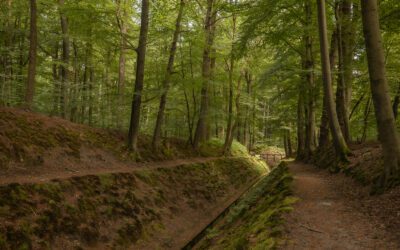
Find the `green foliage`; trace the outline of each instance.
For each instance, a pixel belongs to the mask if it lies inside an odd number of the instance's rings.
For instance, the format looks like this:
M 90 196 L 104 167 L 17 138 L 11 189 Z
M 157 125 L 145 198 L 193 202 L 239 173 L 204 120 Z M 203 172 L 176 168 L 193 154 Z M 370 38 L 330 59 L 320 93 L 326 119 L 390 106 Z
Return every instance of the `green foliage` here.
M 200 152 L 202 156 L 213 157 L 221 156 L 223 154 L 224 140 L 222 139 L 216 138 L 212 138 L 200 146 Z M 247 148 L 242 144 L 236 140 L 235 139 L 232 143 L 231 150 L 231 156 L 236 157 L 245 157 L 249 156 Z

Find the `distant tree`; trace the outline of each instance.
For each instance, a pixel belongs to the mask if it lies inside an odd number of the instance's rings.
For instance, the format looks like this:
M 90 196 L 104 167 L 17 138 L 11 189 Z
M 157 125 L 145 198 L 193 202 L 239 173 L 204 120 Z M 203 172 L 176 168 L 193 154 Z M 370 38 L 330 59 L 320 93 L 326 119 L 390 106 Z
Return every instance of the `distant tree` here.
M 134 90 L 132 105 L 128 139 L 128 145 L 129 149 L 135 152 L 137 151 L 137 147 L 138 137 L 140 129 L 139 125 L 140 123 L 140 117 L 142 98 L 142 93 L 144 84 L 145 62 L 146 55 L 147 41 L 149 22 L 149 0 L 142 0 L 141 15 L 141 24 L 140 28 L 139 41 L 137 50 L 136 75 Z
M 37 7 L 36 0 L 30 0 L 30 30 L 29 41 L 30 39 L 29 56 L 28 77 L 25 98 L 25 102 L 26 108 L 31 109 L 35 90 L 36 64 L 37 58 Z

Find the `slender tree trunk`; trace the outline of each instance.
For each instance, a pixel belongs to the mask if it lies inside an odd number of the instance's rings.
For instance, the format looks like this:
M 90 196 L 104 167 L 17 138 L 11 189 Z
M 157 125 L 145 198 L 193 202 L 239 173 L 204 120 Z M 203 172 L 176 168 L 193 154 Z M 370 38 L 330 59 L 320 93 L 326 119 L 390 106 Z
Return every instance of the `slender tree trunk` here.
M 203 54 L 202 72 L 203 82 L 201 92 L 201 99 L 199 116 L 195 133 L 194 142 L 194 148 L 198 150 L 200 143 L 206 140 L 207 134 L 208 108 L 208 91 L 210 82 L 211 72 L 211 52 L 214 40 L 213 33 L 213 27 L 216 14 L 213 8 L 214 4 L 214 0 L 207 0 L 207 9 L 204 28 L 205 32 L 205 44 Z
M 61 21 L 62 39 L 62 57 L 63 65 L 61 65 L 61 85 L 60 102 L 61 116 L 66 119 L 67 105 L 67 97 L 69 77 L 69 72 L 68 68 L 69 60 L 69 55 L 70 45 L 68 33 L 68 21 L 62 9 L 64 6 L 64 0 L 59 0 L 60 8 L 61 8 L 60 17 Z
M 319 32 L 320 36 L 321 58 L 322 67 L 323 75 L 324 89 L 324 93 L 328 106 L 328 115 L 330 124 L 330 128 L 332 135 L 334 143 L 337 156 L 342 160 L 345 161 L 347 160 L 347 156 L 350 152 L 350 151 L 342 134 L 337 116 L 333 95 L 331 71 L 329 57 L 328 39 L 327 32 L 326 14 L 325 5 L 325 0 L 317 0 L 318 6 L 318 12 Z
M 78 95 L 79 97 L 78 88 L 79 76 L 78 57 L 78 49 L 75 41 L 73 41 L 72 45 L 73 49 L 73 53 L 74 57 L 73 61 L 74 75 L 73 86 L 71 86 L 71 99 L 73 100 L 71 105 L 70 114 L 70 121 L 75 122 L 77 121 L 78 102 Z
M 33 100 L 35 88 L 36 65 L 37 49 L 37 9 L 36 0 L 30 0 L 30 33 L 29 38 L 30 42 L 29 55 L 28 78 L 26 91 L 25 98 L 25 104 L 26 108 L 31 109 L 32 107 Z
M 290 157 L 294 154 L 293 153 L 291 138 L 291 134 L 290 130 L 287 130 L 287 144 L 289 157 Z
M 94 100 L 93 96 L 94 72 L 93 65 L 91 65 L 89 69 L 89 80 L 88 91 L 89 103 L 88 118 L 88 122 L 89 126 L 93 126 L 93 113 L 94 105 L 93 100 Z
M 398 88 L 396 95 L 395 95 L 392 107 L 395 120 L 397 119 L 398 113 L 398 109 L 400 102 L 400 83 L 399 81 Z
M 320 129 L 319 144 L 319 148 L 323 148 L 327 146 L 329 142 L 329 129 L 328 104 L 327 100 L 326 95 L 323 95 L 323 106 L 321 120 Z M 331 45 L 329 55 L 330 67 L 333 71 L 336 63 L 336 59 L 338 51 L 337 33 L 336 29 L 332 34 L 331 41 Z M 335 74 L 331 74 L 332 76 L 332 82 L 333 82 Z
M 361 140 L 362 144 L 363 143 L 366 141 L 367 135 L 368 124 L 370 111 L 371 109 L 371 97 L 369 97 L 367 101 L 366 106 L 364 111 L 363 126 L 363 132 Z
M 246 104 L 246 108 L 244 120 L 244 136 L 243 140 L 244 144 L 247 148 L 249 147 L 250 127 L 250 117 L 249 119 L 250 111 L 250 106 L 247 102 Z M 252 76 L 248 69 L 246 69 L 244 73 L 244 75 L 246 82 L 246 87 L 248 98 L 252 97 L 251 96 L 252 86 Z
M 304 41 L 305 45 L 305 55 L 304 62 L 305 78 L 307 86 L 307 100 L 306 107 L 307 112 L 306 123 L 305 149 L 305 158 L 308 159 L 310 158 L 315 148 L 315 110 L 315 96 L 314 67 L 314 61 L 312 47 L 313 43 L 310 31 L 312 24 L 312 11 L 311 0 L 307 0 L 305 3 L 305 12 L 306 20 Z
M 136 75 L 134 92 L 132 104 L 131 118 L 129 130 L 128 142 L 128 146 L 131 151 L 137 152 L 137 144 L 139 132 L 140 115 L 141 107 L 141 103 L 142 93 L 144 82 L 145 60 L 147 44 L 147 40 L 149 21 L 149 0 L 142 0 L 141 21 L 139 40 L 137 51 Z
M 52 67 L 53 83 L 53 104 L 52 115 L 60 114 L 59 113 L 59 99 L 60 95 L 59 90 L 59 76 L 57 68 L 58 68 L 58 58 L 59 44 L 60 43 L 56 42 L 54 50 L 54 55 L 52 59 L 53 61 Z
M 342 38 L 341 40 L 342 44 L 341 48 L 343 57 L 343 76 L 345 84 L 345 120 L 347 128 L 346 135 L 346 139 L 349 143 L 351 140 L 351 135 L 349 119 L 349 112 L 351 104 L 353 76 L 353 70 L 354 46 L 355 42 L 354 35 L 354 10 L 352 12 L 353 0 L 343 0 L 341 5 L 342 23 L 341 21 L 342 26 L 341 31 Z
M 283 133 L 283 139 L 285 154 L 286 157 L 289 157 L 288 142 L 286 130 L 284 130 Z
M 125 90 L 126 68 L 126 57 L 127 37 L 126 39 L 127 33 L 127 27 L 126 22 L 127 18 L 127 13 L 125 9 L 125 1 L 117 1 L 118 6 L 117 17 L 119 18 L 120 32 L 120 45 L 118 71 L 117 99 L 116 125 L 119 130 L 123 129 L 121 123 L 122 118 L 123 104 L 124 104 L 123 99 Z
M 298 97 L 297 118 L 297 158 L 298 160 L 302 160 L 305 156 L 305 125 L 304 123 L 305 119 L 304 100 L 303 89 L 303 85 L 298 88 L 300 89 Z
M 379 139 L 382 145 L 385 169 L 381 184 L 380 185 L 384 187 L 388 185 L 392 177 L 399 177 L 400 151 L 400 145 L 397 131 L 396 129 L 394 116 L 391 105 L 389 94 L 389 88 L 386 77 L 385 61 L 381 33 L 379 25 L 379 16 L 377 0 L 361 0 L 363 27 L 368 61 L 371 89 L 378 129 Z
M 160 100 L 156 123 L 153 135 L 152 145 L 155 150 L 159 147 L 161 139 L 161 129 L 163 122 L 167 98 L 168 91 L 170 87 L 171 78 L 173 71 L 174 64 L 177 47 L 177 44 L 179 37 L 181 29 L 181 23 L 185 2 L 184 0 L 180 0 L 180 6 L 177 19 L 176 20 L 175 29 L 170 49 L 169 58 L 166 71 L 165 77 L 163 83 L 163 92 Z
M 349 119 L 350 121 L 353 115 L 357 109 L 359 105 L 360 105 L 364 98 L 366 94 L 367 93 L 363 93 L 361 97 L 358 99 L 351 112 L 350 111 Z
M 343 7 L 344 1 L 339 2 L 341 3 L 336 3 L 336 15 L 335 13 L 336 21 L 336 31 L 338 35 L 338 56 L 339 62 L 337 83 L 336 100 L 336 108 L 339 122 L 344 137 L 347 143 L 350 141 L 349 122 L 348 107 L 349 103 L 347 100 L 347 84 L 351 84 L 350 82 L 348 83 L 345 75 L 345 71 L 348 65 L 345 65 L 345 53 L 349 54 L 347 50 L 348 50 L 347 41 L 345 43 L 345 38 L 343 30 L 345 30 L 344 20 Z M 352 63 L 347 60 L 348 64 Z
M 233 23 L 232 38 L 231 53 L 229 61 L 229 65 L 227 65 L 228 69 L 229 94 L 228 103 L 228 120 L 227 124 L 226 135 L 223 150 L 224 155 L 228 155 L 232 152 L 230 152 L 231 148 L 231 138 L 233 135 L 232 131 L 233 127 L 233 76 L 235 68 L 235 64 L 234 51 L 234 45 L 236 33 L 236 22 L 237 18 L 234 14 L 232 18 Z

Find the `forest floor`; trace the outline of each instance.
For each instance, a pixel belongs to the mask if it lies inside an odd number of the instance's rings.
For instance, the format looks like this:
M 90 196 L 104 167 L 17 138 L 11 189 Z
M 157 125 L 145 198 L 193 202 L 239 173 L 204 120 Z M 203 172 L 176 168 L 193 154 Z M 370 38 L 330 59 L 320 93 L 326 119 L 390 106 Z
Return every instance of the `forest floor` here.
M 138 162 L 124 163 L 120 163 L 112 165 L 102 166 L 96 166 L 84 168 L 78 165 L 75 167 L 66 167 L 63 169 L 58 168 L 56 171 L 47 170 L 42 168 L 35 171 L 22 171 L 16 174 L 14 170 L 13 175 L 9 173 L 0 175 L 0 185 L 6 185 L 12 183 L 44 183 L 56 179 L 60 180 L 75 177 L 79 177 L 91 175 L 97 175 L 117 173 L 128 173 L 139 170 L 148 169 L 171 168 L 177 167 L 182 165 L 204 163 L 215 161 L 219 157 L 196 157 L 198 158 L 179 159 L 162 161 L 148 162 L 142 163 Z
M 367 188 L 363 187 L 352 179 L 342 174 L 333 175 L 326 171 L 307 164 L 294 162 L 290 164 L 290 169 L 294 176 L 294 195 L 300 199 L 294 206 L 294 211 L 287 216 L 285 228 L 286 232 L 285 241 L 281 249 L 400 249 L 399 225 L 398 219 L 400 215 L 400 189 L 395 189 L 381 196 L 370 196 Z

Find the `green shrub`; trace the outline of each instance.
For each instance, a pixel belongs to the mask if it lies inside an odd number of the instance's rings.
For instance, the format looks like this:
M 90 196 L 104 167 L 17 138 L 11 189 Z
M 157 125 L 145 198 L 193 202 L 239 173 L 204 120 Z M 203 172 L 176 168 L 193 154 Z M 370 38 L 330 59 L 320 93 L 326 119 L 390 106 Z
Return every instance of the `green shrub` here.
M 216 138 L 212 138 L 200 146 L 200 153 L 202 156 L 209 157 L 214 157 L 221 156 L 223 153 L 224 141 L 223 139 Z M 238 157 L 249 156 L 247 148 L 236 140 L 235 139 L 232 143 L 231 152 L 231 156 Z

